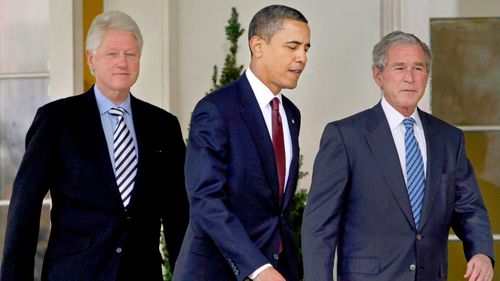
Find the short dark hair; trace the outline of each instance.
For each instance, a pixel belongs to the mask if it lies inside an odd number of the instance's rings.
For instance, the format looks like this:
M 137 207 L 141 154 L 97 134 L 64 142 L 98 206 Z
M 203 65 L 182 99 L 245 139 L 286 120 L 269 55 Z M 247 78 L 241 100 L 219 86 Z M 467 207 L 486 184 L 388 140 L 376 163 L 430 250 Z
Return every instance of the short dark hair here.
M 388 51 L 390 47 L 396 44 L 415 45 L 419 45 L 422 49 L 424 51 L 426 63 L 426 69 L 428 73 L 431 71 L 432 63 L 432 53 L 429 47 L 416 36 L 412 34 L 401 31 L 393 31 L 385 36 L 380 42 L 375 45 L 372 52 L 373 66 L 382 72 L 384 69 L 387 62 L 387 57 Z
M 307 24 L 308 22 L 304 15 L 296 9 L 287 6 L 281 5 L 271 5 L 262 9 L 255 14 L 250 23 L 248 31 L 248 41 L 254 36 L 258 36 L 262 38 L 267 42 L 269 42 L 273 35 L 274 35 L 280 31 L 282 27 L 282 23 L 284 19 L 289 19 L 303 22 Z

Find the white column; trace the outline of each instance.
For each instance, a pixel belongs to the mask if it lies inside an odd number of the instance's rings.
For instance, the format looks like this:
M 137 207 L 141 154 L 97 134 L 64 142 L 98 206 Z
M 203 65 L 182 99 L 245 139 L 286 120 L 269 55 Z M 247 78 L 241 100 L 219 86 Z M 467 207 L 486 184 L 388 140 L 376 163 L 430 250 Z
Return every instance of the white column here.
M 75 0 L 71 1 L 63 0 L 49 0 L 49 70 L 50 74 L 49 95 L 50 99 L 53 100 L 77 94 L 82 92 L 83 85 L 82 78 L 82 65 L 83 67 L 81 30 L 82 24 L 81 15 L 82 11 L 81 7 L 82 5 L 81 0 Z
M 381 37 L 382 37 L 395 30 L 401 30 L 401 15 L 402 17 L 401 8 L 401 0 L 381 0 Z

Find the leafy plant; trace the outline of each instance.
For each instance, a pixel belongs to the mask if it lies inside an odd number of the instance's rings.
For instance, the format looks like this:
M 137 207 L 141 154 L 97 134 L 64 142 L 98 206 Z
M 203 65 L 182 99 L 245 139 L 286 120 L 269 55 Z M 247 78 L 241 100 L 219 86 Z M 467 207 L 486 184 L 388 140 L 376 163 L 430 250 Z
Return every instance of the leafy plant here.
M 162 226 L 162 232 L 161 230 L 162 235 L 160 235 L 160 247 L 163 258 L 164 263 L 163 264 L 163 277 L 164 281 L 171 281 L 173 277 L 173 273 L 170 267 L 169 261 L 169 257 L 164 236 L 163 233 L 163 224 Z
M 292 230 L 294 234 L 294 243 L 296 247 L 297 251 L 297 258 L 299 266 L 298 270 L 301 281 L 303 278 L 303 265 L 301 242 L 301 233 L 302 219 L 307 199 L 308 191 L 297 187 L 297 189 L 291 204 L 290 222 Z M 303 162 L 303 155 L 300 155 L 299 160 L 299 166 L 298 181 L 309 174 L 301 170 Z
M 228 21 L 228 24 L 225 28 L 226 33 L 226 37 L 230 44 L 229 52 L 226 56 L 224 64 L 220 78 L 218 78 L 218 70 L 217 65 L 213 65 L 213 70 L 212 81 L 213 85 L 209 92 L 211 92 L 225 85 L 234 81 L 240 76 L 243 69 L 243 65 L 237 65 L 237 60 L 236 56 L 238 49 L 238 39 L 244 32 L 238 20 L 239 15 L 235 7 L 232 6 L 231 15 Z

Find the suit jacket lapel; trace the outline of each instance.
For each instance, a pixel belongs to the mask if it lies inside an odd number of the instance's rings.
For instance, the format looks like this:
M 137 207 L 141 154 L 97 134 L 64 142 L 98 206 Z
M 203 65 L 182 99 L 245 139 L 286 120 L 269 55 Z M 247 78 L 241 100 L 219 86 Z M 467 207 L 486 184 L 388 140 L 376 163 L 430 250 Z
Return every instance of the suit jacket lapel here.
M 146 154 L 144 150 L 146 146 L 145 139 L 147 132 L 147 121 L 144 117 L 144 111 L 139 102 L 134 96 L 130 95 L 131 101 L 131 105 L 133 117 L 134 128 L 136 136 L 136 140 L 138 149 L 138 160 L 137 173 L 134 186 L 132 193 L 130 205 L 130 210 L 136 205 L 135 202 L 138 196 L 134 195 L 140 191 L 143 176 L 144 166 Z
M 242 107 L 240 111 L 244 121 L 250 132 L 253 140 L 257 148 L 261 160 L 268 184 L 274 196 L 275 202 L 278 202 L 278 198 L 279 198 L 277 169 L 274 157 L 274 151 L 271 139 L 263 116 L 260 108 L 248 81 L 245 75 L 242 75 L 238 80 L 238 97 Z
M 440 133 L 440 130 L 432 123 L 428 114 L 419 110 L 419 115 L 422 122 L 426 140 L 427 152 L 427 163 L 425 189 L 423 206 L 420 227 L 422 228 L 425 224 L 432 208 L 440 183 L 444 157 L 443 159 L 444 144 L 442 138 L 436 136 Z
M 119 193 L 115 178 L 106 140 L 102 126 L 100 115 L 94 93 L 93 88 L 85 93 L 87 102 L 83 113 L 86 117 L 81 128 L 86 131 L 85 135 L 89 138 L 89 144 L 92 144 L 92 148 L 88 148 L 92 156 L 87 158 L 91 160 L 90 166 L 95 168 L 96 173 L 98 173 L 97 182 L 102 182 L 97 186 L 104 186 L 106 189 L 98 191 L 108 193 L 111 198 L 110 202 L 106 202 L 106 205 L 112 204 L 112 208 L 117 209 L 123 209 L 123 205 Z M 103 197 L 107 197 L 104 194 Z
M 292 196 L 296 189 L 294 185 L 297 181 L 298 173 L 297 175 L 300 153 L 298 141 L 299 131 L 299 126 L 297 118 L 298 118 L 291 109 L 290 101 L 287 98 L 283 97 L 283 104 L 287 117 L 290 134 L 292 142 L 292 151 L 293 153 L 292 160 L 290 165 L 288 178 L 283 201 L 281 208 L 284 209 L 286 208 L 290 201 L 290 197 Z
M 410 206 L 408 195 L 405 182 L 395 144 L 389 126 L 380 103 L 371 109 L 372 117 L 367 121 L 366 128 L 367 129 L 365 137 L 369 147 L 377 162 L 381 172 L 385 177 L 387 185 L 390 189 L 399 206 L 405 215 L 409 223 L 415 228 L 415 224 Z

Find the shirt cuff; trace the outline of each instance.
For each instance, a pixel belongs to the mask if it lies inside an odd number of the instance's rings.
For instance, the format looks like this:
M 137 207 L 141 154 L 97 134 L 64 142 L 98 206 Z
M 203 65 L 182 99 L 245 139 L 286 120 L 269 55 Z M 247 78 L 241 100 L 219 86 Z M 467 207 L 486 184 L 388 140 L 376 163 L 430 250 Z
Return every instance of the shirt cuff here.
M 272 267 L 272 265 L 270 264 L 266 264 L 260 267 L 251 274 L 248 277 L 253 280 L 258 276 L 261 272 L 270 267 Z

